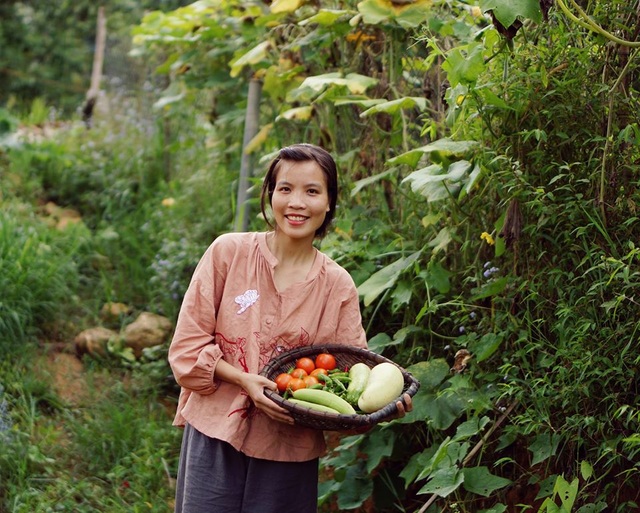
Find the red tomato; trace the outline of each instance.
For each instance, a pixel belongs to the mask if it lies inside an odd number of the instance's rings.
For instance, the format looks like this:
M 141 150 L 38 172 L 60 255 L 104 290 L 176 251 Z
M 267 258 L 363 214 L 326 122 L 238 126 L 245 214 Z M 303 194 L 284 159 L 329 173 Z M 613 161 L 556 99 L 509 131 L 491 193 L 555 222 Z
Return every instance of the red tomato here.
M 298 390 L 301 389 L 308 387 L 307 386 L 304 380 L 300 378 L 292 378 L 289 383 L 288 385 L 288 389 L 292 391 Z
M 308 374 L 305 369 L 298 368 L 296 368 L 291 371 L 290 375 L 294 378 L 302 378 L 308 375 Z
M 328 370 L 333 370 L 336 366 L 336 361 L 334 356 L 330 354 L 326 353 L 321 353 L 316 356 L 315 363 L 316 367 L 321 368 Z
M 306 387 L 310 388 L 314 385 L 315 385 L 319 384 L 319 380 L 315 377 L 310 375 L 303 378 L 302 378 L 305 383 Z
M 276 384 L 278 387 L 278 392 L 284 392 L 293 378 L 290 373 L 284 372 L 282 374 L 278 374 L 278 375 L 275 380 Z
M 279 392 L 284 392 L 287 388 L 291 380 L 293 379 L 291 375 L 287 373 L 280 373 L 275 379 L 276 384 Z
M 308 357 L 302 357 L 296 361 L 296 368 L 299 368 L 305 370 L 309 375 L 315 368 L 314 360 Z
M 328 375 L 328 371 L 326 369 L 322 368 L 315 368 L 310 374 L 310 376 L 316 377 L 321 374 L 324 375 Z

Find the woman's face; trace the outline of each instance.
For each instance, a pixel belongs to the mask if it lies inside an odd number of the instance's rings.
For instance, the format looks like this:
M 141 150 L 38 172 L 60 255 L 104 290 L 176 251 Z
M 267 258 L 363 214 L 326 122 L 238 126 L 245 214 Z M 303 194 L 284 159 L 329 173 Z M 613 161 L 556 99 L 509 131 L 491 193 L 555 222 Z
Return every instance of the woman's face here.
M 323 224 L 326 215 L 330 208 L 327 184 L 324 172 L 317 162 L 312 160 L 306 161 L 288 161 L 284 160 L 280 162 L 276 177 L 271 203 L 274 219 L 279 231 L 294 239 L 314 239 L 316 231 Z

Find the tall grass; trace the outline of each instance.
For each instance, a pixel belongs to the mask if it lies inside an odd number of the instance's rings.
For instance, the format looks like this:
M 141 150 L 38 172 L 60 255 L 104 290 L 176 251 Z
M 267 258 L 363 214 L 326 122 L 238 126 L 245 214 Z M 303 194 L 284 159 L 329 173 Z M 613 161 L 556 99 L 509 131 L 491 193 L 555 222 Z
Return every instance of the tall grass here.
M 21 346 L 30 336 L 41 334 L 44 328 L 55 320 L 61 305 L 72 301 L 79 281 L 78 267 L 74 256 L 87 242 L 89 235 L 82 226 L 70 226 L 65 232 L 54 232 L 34 213 L 18 203 L 8 203 L 0 212 L 0 288 L 2 295 L 0 302 L 0 354 Z

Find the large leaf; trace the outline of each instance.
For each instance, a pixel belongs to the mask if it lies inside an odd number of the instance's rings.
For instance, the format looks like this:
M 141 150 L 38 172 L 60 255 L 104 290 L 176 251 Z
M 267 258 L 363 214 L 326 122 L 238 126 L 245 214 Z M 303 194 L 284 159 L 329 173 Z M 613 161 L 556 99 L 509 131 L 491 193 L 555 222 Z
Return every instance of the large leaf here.
M 497 351 L 501 344 L 503 339 L 503 335 L 492 333 L 485 333 L 480 339 L 470 343 L 469 348 L 473 355 L 475 362 L 479 363 L 489 358 Z
M 463 186 L 463 179 L 467 178 L 470 172 L 473 168 L 471 163 L 465 160 L 461 160 L 453 163 L 445 170 L 441 164 L 433 164 L 424 168 L 414 171 L 404 179 L 402 183 L 409 182 L 413 191 L 422 195 L 430 202 L 437 202 L 453 196 L 454 198 Z
M 411 2 L 393 2 L 390 0 L 364 0 L 358 4 L 358 9 L 362 15 L 364 23 L 373 24 L 395 22 L 405 28 L 417 27 L 423 23 L 428 19 L 432 2 L 431 0 L 414 0 Z
M 311 23 L 316 23 L 323 26 L 330 26 L 337 22 L 341 18 L 342 18 L 351 13 L 350 11 L 344 10 L 321 9 L 312 16 L 298 23 L 301 27 Z
M 267 40 L 260 43 L 241 56 L 230 63 L 231 71 L 230 73 L 231 77 L 237 77 L 245 66 L 249 66 L 254 65 L 265 60 L 269 50 L 272 46 L 270 41 Z
M 300 0 L 275 0 L 271 3 L 270 8 L 271 12 L 276 13 L 289 13 L 293 12 L 298 9 L 303 2 Z
M 517 18 L 531 19 L 538 24 L 542 19 L 542 14 L 539 0 L 481 0 L 481 8 L 483 12 L 492 11 L 497 20 L 505 27 L 510 27 Z
M 283 119 L 289 120 L 304 121 L 308 121 L 311 117 L 313 110 L 313 106 L 304 106 L 302 107 L 297 107 L 289 109 L 283 112 L 277 116 L 276 121 Z
M 383 458 L 391 456 L 395 442 L 395 432 L 388 429 L 378 429 L 372 432 L 370 436 L 366 437 L 361 448 L 363 452 L 367 455 L 366 462 L 366 470 L 369 475 L 379 464 Z
M 397 172 L 397 168 L 391 168 L 381 173 L 371 176 L 362 179 L 355 182 L 352 190 L 351 191 L 351 197 L 355 196 L 363 188 L 387 178 Z
M 468 491 L 488 498 L 494 491 L 509 485 L 513 481 L 491 474 L 487 467 L 482 466 L 480 467 L 472 467 L 464 468 L 462 471 L 464 475 L 464 488 Z
M 441 138 L 427 145 L 413 149 L 389 160 L 388 164 L 396 165 L 401 164 L 406 164 L 415 167 L 424 155 L 429 155 L 433 162 L 440 162 L 444 159 L 460 159 L 470 157 L 473 152 L 477 151 L 480 147 L 480 143 L 476 141 L 455 141 L 448 138 Z
M 337 505 L 341 511 L 358 508 L 370 497 L 373 492 L 373 481 L 365 471 L 365 464 L 364 460 L 358 460 L 358 463 L 349 467 L 346 472 L 345 481 L 344 479 L 345 486 L 341 486 L 337 493 Z
M 427 104 L 426 98 L 416 97 L 404 97 L 395 100 L 378 103 L 360 114 L 360 117 L 365 117 L 376 114 L 381 113 L 394 114 L 402 110 L 410 109 L 416 107 L 421 111 L 425 111 Z
M 307 77 L 298 88 L 301 89 L 308 88 L 319 94 L 329 86 L 343 86 L 347 88 L 351 94 L 363 94 L 369 88 L 376 84 L 379 80 L 355 73 L 351 73 L 345 76 L 342 73 L 336 72 L 326 74 Z
M 481 43 L 474 43 L 464 47 L 458 47 L 449 52 L 445 61 L 441 66 L 447 73 L 447 77 L 452 87 L 454 87 L 459 84 L 474 84 L 486 67 L 483 54 L 484 49 Z
M 466 401 L 462 397 L 455 394 L 449 394 L 436 396 L 434 393 L 422 393 L 422 387 L 413 399 L 413 411 L 408 414 L 401 420 L 407 423 L 415 422 L 417 420 L 423 420 L 429 422 L 434 429 L 440 430 L 444 430 L 450 427 L 465 409 L 467 405 Z
M 441 497 L 446 497 L 456 490 L 464 481 L 464 475 L 457 467 L 453 466 L 452 467 L 444 468 L 437 471 L 433 474 L 431 479 L 417 493 L 422 494 L 428 493 L 435 494 Z
M 398 260 L 378 271 L 358 287 L 358 292 L 364 299 L 365 306 L 369 306 L 379 295 L 387 289 L 393 286 L 402 272 L 416 261 L 422 252 L 418 251 L 408 256 Z
M 450 370 L 450 367 L 445 359 L 439 358 L 413 364 L 405 369 L 417 378 L 420 382 L 422 391 L 433 389 L 440 385 L 449 374 Z
M 544 434 L 537 435 L 533 441 L 529 446 L 529 450 L 532 454 L 532 458 L 531 465 L 533 466 L 555 455 L 560 439 L 558 435 L 547 433 L 542 433 Z

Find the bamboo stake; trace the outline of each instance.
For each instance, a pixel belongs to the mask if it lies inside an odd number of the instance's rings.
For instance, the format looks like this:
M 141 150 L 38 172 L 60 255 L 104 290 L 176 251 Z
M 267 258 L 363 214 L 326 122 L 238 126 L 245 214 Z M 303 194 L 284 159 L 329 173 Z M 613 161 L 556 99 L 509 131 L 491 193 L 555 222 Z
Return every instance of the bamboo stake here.
M 100 86 L 102 78 L 103 66 L 106 41 L 106 18 L 104 6 L 98 8 L 95 46 L 95 47 L 90 87 L 86 95 L 86 100 L 82 110 L 83 114 L 83 120 L 89 129 L 91 126 L 91 120 L 94 108 L 100 92 Z
M 234 225 L 235 231 L 246 231 L 248 226 L 248 206 L 247 202 L 249 183 L 249 175 L 251 174 L 252 162 L 252 155 L 246 152 L 246 148 L 249 143 L 257 133 L 259 122 L 259 107 L 261 95 L 262 84 L 258 79 L 252 78 L 249 84 L 247 112 L 246 110 L 240 173 L 237 194 L 236 213 Z

